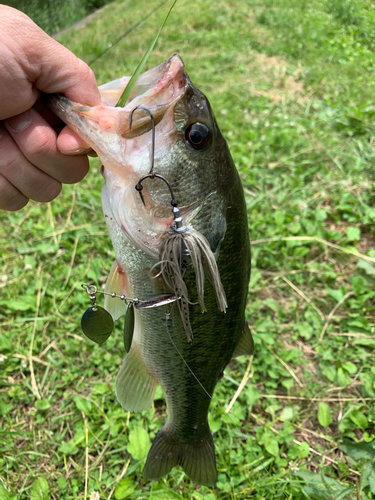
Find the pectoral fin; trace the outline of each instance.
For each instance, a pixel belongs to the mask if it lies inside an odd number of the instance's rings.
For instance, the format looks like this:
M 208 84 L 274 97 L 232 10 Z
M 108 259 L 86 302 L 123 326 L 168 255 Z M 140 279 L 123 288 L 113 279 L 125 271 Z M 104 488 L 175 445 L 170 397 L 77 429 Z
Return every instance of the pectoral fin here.
M 245 321 L 245 327 L 242 333 L 238 344 L 237 345 L 232 358 L 237 357 L 243 355 L 249 355 L 253 354 L 254 350 L 254 343 L 248 324 L 246 320 Z
M 121 296 L 122 294 L 126 295 L 126 287 L 127 281 L 126 276 L 122 270 L 120 271 L 119 265 L 116 259 L 112 266 L 111 270 L 107 279 L 105 291 L 108 293 L 114 293 Z M 117 298 L 106 295 L 104 303 L 104 307 L 112 316 L 115 321 L 121 316 L 125 313 L 125 306 L 123 301 Z
M 133 412 L 148 410 L 152 405 L 157 385 L 157 381 L 149 374 L 143 362 L 137 345 L 133 341 L 131 350 L 124 358 L 122 365 L 116 379 L 116 396 L 121 405 L 125 410 Z

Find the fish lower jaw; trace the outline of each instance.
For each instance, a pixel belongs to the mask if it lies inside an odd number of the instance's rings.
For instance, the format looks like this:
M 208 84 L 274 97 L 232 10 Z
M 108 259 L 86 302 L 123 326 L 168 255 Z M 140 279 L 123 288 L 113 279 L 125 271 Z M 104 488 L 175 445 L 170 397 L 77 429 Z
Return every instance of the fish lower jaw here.
M 110 169 L 108 168 L 109 162 L 105 160 L 102 165 L 102 169 L 101 173 L 106 183 L 117 185 L 121 186 L 121 189 L 126 189 L 132 182 L 135 189 L 136 181 L 132 179 L 135 177 L 134 171 L 134 167 L 129 164 L 125 164 L 123 160 L 118 158 L 117 160 L 111 159 Z
M 154 259 L 159 260 L 160 237 L 151 236 L 147 237 L 140 229 L 133 231 L 128 229 L 122 225 L 121 229 L 126 236 L 129 241 L 135 246 L 135 248 L 143 252 Z
M 118 179 L 114 183 L 114 174 L 107 172 L 105 174 L 106 183 L 103 188 L 102 193 L 102 199 L 103 211 L 108 225 L 112 226 L 110 230 L 113 241 L 113 234 L 120 234 L 128 240 L 136 249 L 141 251 L 154 259 L 159 260 L 159 253 L 163 238 L 172 222 L 172 217 L 159 219 L 154 217 L 152 211 L 142 204 L 134 187 L 132 180 L 126 184 Z
M 115 214 L 110 210 L 108 211 L 103 207 L 104 216 L 110 231 L 112 240 L 115 245 L 114 238 L 117 239 L 117 235 L 121 235 L 121 240 L 125 239 L 134 247 L 134 251 L 141 251 L 156 261 L 159 261 L 159 255 L 162 238 L 165 230 L 162 230 L 160 234 L 148 229 L 146 225 L 141 223 L 137 225 L 129 218 L 124 219 L 124 218 Z

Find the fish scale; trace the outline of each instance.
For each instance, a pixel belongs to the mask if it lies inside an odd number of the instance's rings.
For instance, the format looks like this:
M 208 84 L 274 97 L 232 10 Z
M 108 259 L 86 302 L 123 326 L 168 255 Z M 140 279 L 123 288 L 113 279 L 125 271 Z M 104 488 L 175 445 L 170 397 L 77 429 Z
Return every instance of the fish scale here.
M 252 353 L 253 343 L 244 315 L 250 272 L 250 249 L 246 207 L 242 186 L 227 145 L 216 122 L 207 98 L 191 83 L 178 56 L 172 56 L 169 60 L 141 76 L 143 88 L 133 91 L 134 99 L 123 108 L 97 107 L 84 111 L 80 105 L 58 96 L 50 98 L 50 107 L 83 138 L 99 155 L 103 161 L 105 184 L 102 191 L 103 210 L 117 259 L 107 279 L 107 291 L 142 298 L 172 292 L 158 273 L 161 249 L 171 231 L 172 217 L 170 192 L 166 184 L 159 179 L 146 178 L 143 187 L 144 205 L 134 187 L 149 170 L 151 131 L 140 111 L 133 113 L 132 136 L 127 137 L 129 125 L 120 121 L 137 105 L 156 110 L 155 98 L 158 104 L 158 122 L 155 128 L 155 171 L 167 180 L 178 202 L 183 222 L 192 233 L 193 253 L 195 236 L 206 238 L 209 252 L 214 256 L 227 302 L 225 313 L 219 310 L 216 291 L 206 276 L 204 284 L 204 305 L 207 310 L 204 314 L 196 301 L 198 295 L 193 270 L 188 266 L 185 283 L 188 293 L 188 314 L 193 336 L 189 343 L 177 305 L 134 310 L 134 333 L 130 350 L 125 356 L 116 380 L 116 396 L 125 410 L 134 411 L 146 410 L 152 405 L 156 387 L 160 384 L 166 399 L 167 421 L 156 436 L 149 452 L 144 471 L 147 479 L 158 479 L 179 464 L 191 479 L 199 484 L 214 485 L 217 479 L 214 445 L 208 422 L 208 413 L 213 391 L 225 367 L 233 356 Z M 192 125 L 196 126 L 195 137 L 208 137 L 209 141 L 198 148 L 188 133 Z M 108 299 L 106 306 L 116 319 L 121 313 Z M 101 115 L 105 111 L 106 129 L 101 131 Z M 161 85 L 165 73 L 169 75 L 168 88 Z M 111 83 L 111 100 L 117 86 Z M 117 92 L 122 94 L 124 78 Z M 105 88 L 102 94 L 105 102 Z

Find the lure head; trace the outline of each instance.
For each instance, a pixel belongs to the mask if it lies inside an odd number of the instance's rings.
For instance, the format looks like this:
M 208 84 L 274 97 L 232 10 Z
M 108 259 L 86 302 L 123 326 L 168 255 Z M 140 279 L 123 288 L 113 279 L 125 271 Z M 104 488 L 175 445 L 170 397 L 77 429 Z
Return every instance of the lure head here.
M 148 112 L 140 108 L 147 108 L 155 120 L 155 138 L 154 171 L 165 178 L 172 189 L 182 216 L 181 225 L 202 218 L 200 213 L 205 205 L 205 218 L 214 210 L 221 210 L 220 221 L 210 220 L 210 226 L 214 226 L 220 234 L 224 227 L 221 198 L 226 196 L 226 186 L 234 168 L 229 151 L 217 125 L 208 100 L 191 82 L 184 69 L 184 64 L 179 56 L 174 55 L 165 62 L 140 76 L 124 108 L 114 107 L 129 79 L 123 78 L 100 87 L 103 102 L 102 106 L 90 107 L 71 102 L 64 97 L 55 97 L 50 100 L 50 106 L 68 125 L 90 145 L 102 160 L 105 183 L 103 190 L 103 206 L 115 219 L 118 226 L 136 246 L 152 256 L 158 256 L 162 240 L 173 221 L 170 191 L 167 184 L 156 178 L 146 178 L 142 183 L 143 203 L 135 187 L 141 178 L 149 173 L 152 162 L 152 122 Z M 132 123 L 130 128 L 130 115 L 136 106 L 132 118 Z

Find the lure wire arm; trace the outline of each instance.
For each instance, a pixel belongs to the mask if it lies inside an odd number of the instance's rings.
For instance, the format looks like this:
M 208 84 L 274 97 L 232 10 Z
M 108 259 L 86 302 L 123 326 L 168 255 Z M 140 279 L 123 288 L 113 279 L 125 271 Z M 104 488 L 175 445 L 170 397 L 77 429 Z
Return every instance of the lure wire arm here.
M 115 292 L 111 293 L 99 290 L 97 288 L 95 285 L 89 285 L 85 283 L 81 284 L 81 287 L 89 294 L 91 301 L 92 299 L 92 295 L 94 298 L 96 293 L 100 293 L 104 295 L 108 295 L 112 297 L 113 298 L 120 298 L 120 299 L 125 301 L 126 304 L 131 303 L 137 304 L 143 302 L 137 298 L 131 298 L 127 297 L 124 295 L 117 295 Z
M 84 291 L 88 293 L 92 304 L 91 307 L 97 307 L 95 296 L 96 293 L 99 293 L 123 300 L 128 306 L 133 306 L 138 309 L 145 309 L 157 307 L 170 304 L 180 299 L 181 298 L 169 293 L 162 294 L 147 298 L 143 299 L 126 297 L 125 295 L 118 295 L 114 292 L 111 293 L 99 290 L 97 288 L 95 285 L 89 285 L 84 283 L 80 285 Z

